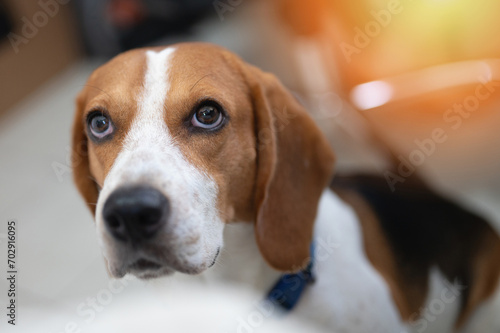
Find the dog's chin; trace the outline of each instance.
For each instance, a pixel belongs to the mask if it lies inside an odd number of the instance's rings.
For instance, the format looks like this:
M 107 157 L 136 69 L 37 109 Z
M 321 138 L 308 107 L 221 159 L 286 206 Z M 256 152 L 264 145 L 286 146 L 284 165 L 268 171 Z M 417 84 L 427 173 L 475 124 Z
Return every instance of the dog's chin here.
M 159 278 L 164 276 L 168 276 L 174 274 L 175 272 L 174 270 L 167 268 L 160 268 L 162 269 L 154 270 L 133 271 L 129 272 L 129 273 L 140 279 L 147 280 Z
M 115 265 L 108 264 L 111 276 L 118 279 L 123 277 L 127 274 L 130 274 L 140 279 L 147 280 L 158 278 L 171 275 L 177 272 L 190 275 L 195 275 L 204 272 L 210 265 L 179 265 L 173 264 L 171 265 L 161 264 L 145 259 L 140 259 L 126 265 L 125 263 Z
M 219 255 L 221 247 L 219 246 L 212 250 L 210 255 L 203 255 L 204 258 L 200 258 L 202 255 L 198 253 L 191 257 L 184 255 L 172 255 L 168 250 L 160 251 L 155 248 L 153 252 L 151 248 L 133 252 L 117 251 L 103 253 L 108 265 L 108 270 L 111 276 L 118 279 L 124 277 L 127 273 L 141 279 L 151 279 L 171 275 L 177 272 L 190 275 L 196 275 L 201 273 L 214 266 Z

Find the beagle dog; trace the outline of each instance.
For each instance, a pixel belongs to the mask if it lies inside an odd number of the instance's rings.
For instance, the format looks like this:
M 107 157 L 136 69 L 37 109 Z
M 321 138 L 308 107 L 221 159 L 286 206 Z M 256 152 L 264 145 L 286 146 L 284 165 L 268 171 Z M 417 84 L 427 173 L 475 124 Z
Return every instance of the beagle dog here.
M 431 192 L 422 185 L 408 184 L 392 193 L 382 179 L 373 176 L 339 177 L 331 184 L 335 158 L 330 146 L 310 116 L 273 75 L 262 72 L 223 48 L 203 43 L 188 43 L 164 47 L 137 49 L 119 55 L 95 71 L 78 97 L 73 132 L 73 166 L 76 185 L 95 217 L 97 233 L 110 274 L 117 279 L 129 273 L 146 280 L 179 272 L 246 284 L 259 289 L 277 307 L 335 332 L 451 332 L 459 330 L 477 333 L 500 331 L 497 313 L 500 246 L 499 237 L 484 220 Z

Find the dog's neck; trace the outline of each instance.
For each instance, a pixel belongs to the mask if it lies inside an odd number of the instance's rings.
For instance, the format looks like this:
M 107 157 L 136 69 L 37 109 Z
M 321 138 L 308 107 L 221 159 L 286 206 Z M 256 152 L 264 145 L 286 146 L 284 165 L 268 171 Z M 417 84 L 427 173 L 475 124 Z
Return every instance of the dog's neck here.
M 229 224 L 225 227 L 224 236 L 224 245 L 215 265 L 202 275 L 205 279 L 246 285 L 256 288 L 258 290 L 266 290 L 277 280 L 282 273 L 273 269 L 268 265 L 260 254 L 254 235 L 254 227 L 252 223 L 238 222 Z
M 203 274 L 204 279 L 210 281 L 238 283 L 253 287 L 259 290 L 267 291 L 279 278 L 284 273 L 273 269 L 268 265 L 260 253 L 255 238 L 253 224 L 240 222 L 229 224 L 225 227 L 224 236 L 224 245 L 219 257 L 214 267 L 213 267 Z M 321 198 L 315 223 L 315 235 L 321 235 L 331 228 L 329 226 L 336 215 L 343 216 L 344 210 L 350 211 L 350 207 L 344 205 L 333 191 L 326 189 Z M 324 247 L 327 242 L 325 234 L 320 245 Z

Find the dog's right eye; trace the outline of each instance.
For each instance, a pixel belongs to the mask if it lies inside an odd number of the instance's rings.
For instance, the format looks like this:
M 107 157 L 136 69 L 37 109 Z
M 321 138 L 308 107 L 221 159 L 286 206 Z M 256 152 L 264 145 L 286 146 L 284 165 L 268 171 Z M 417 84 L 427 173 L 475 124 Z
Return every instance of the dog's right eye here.
M 91 134 L 97 139 L 102 139 L 112 134 L 114 130 L 113 124 L 109 118 L 101 112 L 96 112 L 89 115 L 88 120 L 88 127 Z
M 191 123 L 194 127 L 198 127 L 204 129 L 214 129 L 218 127 L 222 123 L 223 119 L 223 115 L 219 108 L 213 105 L 207 104 L 209 105 L 204 105 L 199 108 L 194 114 L 192 118 Z

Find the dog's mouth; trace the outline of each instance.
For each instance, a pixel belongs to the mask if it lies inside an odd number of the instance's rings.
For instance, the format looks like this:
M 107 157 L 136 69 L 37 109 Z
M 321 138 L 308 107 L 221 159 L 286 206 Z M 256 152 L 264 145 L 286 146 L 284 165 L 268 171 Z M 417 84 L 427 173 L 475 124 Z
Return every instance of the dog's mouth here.
M 221 249 L 220 246 L 215 249 L 208 255 L 204 252 L 199 243 L 186 245 L 182 244 L 176 247 L 177 243 L 171 246 L 160 246 L 152 244 L 146 244 L 140 248 L 134 248 L 117 243 L 113 246 L 106 246 L 103 251 L 108 267 L 109 274 L 115 278 L 121 278 L 128 274 L 132 275 L 140 279 L 146 279 L 157 278 L 178 273 L 193 275 L 199 274 L 215 264 Z
M 135 261 L 131 264 L 126 267 L 126 273 L 132 274 L 141 279 L 150 279 L 172 274 L 174 270 L 166 266 L 153 261 L 148 259 L 141 258 Z
M 154 271 L 159 270 L 162 266 L 159 264 L 149 260 L 145 259 L 139 259 L 130 265 L 129 268 L 130 270 L 139 271 Z

